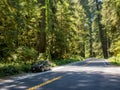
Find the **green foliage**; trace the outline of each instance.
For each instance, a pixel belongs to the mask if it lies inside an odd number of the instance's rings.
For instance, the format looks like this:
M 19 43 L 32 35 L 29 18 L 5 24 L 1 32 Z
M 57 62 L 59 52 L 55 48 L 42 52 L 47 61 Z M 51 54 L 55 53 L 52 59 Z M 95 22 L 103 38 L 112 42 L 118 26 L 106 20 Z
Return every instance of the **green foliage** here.
M 112 1 L 114 0 L 110 0 L 108 1 L 104 1 L 103 4 L 102 15 L 103 19 L 102 17 L 102 23 L 105 27 L 106 31 L 107 29 L 107 33 L 109 40 L 109 48 L 110 46 L 109 50 L 110 52 L 114 52 L 115 49 L 119 55 L 120 53 L 120 32 L 119 34 L 120 28 L 119 29 L 120 23 L 119 24 L 120 19 L 120 13 L 119 15 L 120 9 L 120 1 L 118 0 Z
M 52 62 L 52 66 L 54 67 L 55 66 L 63 65 L 71 63 L 78 61 L 81 61 L 77 59 L 63 59 L 61 60 L 54 60 L 54 62 Z
M 53 59 L 62 58 L 69 58 L 72 54 L 81 55 L 82 49 L 84 49 L 83 44 L 84 44 L 86 40 L 84 39 L 85 35 L 84 29 L 85 30 L 84 24 L 87 22 L 85 12 L 82 6 L 79 2 L 78 0 L 74 1 L 68 0 L 70 1 L 57 1 L 57 2 L 55 6 L 54 1 L 51 6 L 51 11 L 50 15 L 51 17 L 50 23 L 51 21 L 51 27 L 50 34 L 51 32 L 50 43 L 50 50 L 51 56 Z
M 80 60 L 81 61 L 85 59 L 81 56 L 75 55 L 74 54 L 69 58 L 75 60 Z
M 14 75 L 27 72 L 30 72 L 31 65 L 29 64 L 24 64 L 20 63 L 22 64 L 16 63 L 13 63 L 9 64 L 0 64 L 0 77 L 1 77 L 5 76 L 3 77 L 7 76 Z
M 15 53 L 18 48 L 22 46 L 25 46 L 30 48 L 32 47 L 37 50 L 37 35 L 39 31 L 39 24 L 41 17 L 40 12 L 41 14 L 41 9 L 40 5 L 36 2 L 27 0 L 26 1 L 22 0 L 16 0 L 18 1 L 12 0 L 14 1 L 8 0 L 1 0 L 0 3 L 0 11 L 1 9 L 0 17 L 1 15 L 0 22 L 0 54 L 1 54 L 0 57 L 1 59 L 7 61 L 7 58 L 10 57 L 11 53 Z M 32 54 L 33 53 L 29 51 L 31 50 L 25 50 L 23 55 L 21 55 L 26 57 L 29 56 L 27 53 L 28 52 Z M 27 54 L 28 55 L 26 56 L 25 54 Z
M 33 61 L 37 60 L 37 53 L 33 48 L 23 47 L 18 47 L 20 48 L 16 49 L 16 53 L 17 57 L 16 55 L 17 59 L 16 60 L 27 62 L 28 61 Z M 14 59 L 14 54 L 12 55 L 13 57 Z
M 117 54 L 117 56 L 114 56 L 109 58 L 110 62 L 114 65 L 116 65 L 120 66 L 120 54 Z
M 85 40 L 82 39 L 85 37 L 84 30 L 84 25 L 86 22 L 86 16 L 83 8 L 79 1 L 75 2 L 71 1 L 57 1 L 53 0 L 53 1 L 46 0 L 43 5 L 38 4 L 38 3 L 39 2 L 26 0 L 27 1 L 21 0 L 16 1 L 14 0 L 13 1 L 7 0 L 3 0 L 5 1 L 0 1 L 1 5 L 0 8 L 2 12 L 0 21 L 1 21 L 0 27 L 1 37 L 0 43 L 1 47 L 4 43 L 6 45 L 0 51 L 2 60 L 4 58 L 7 62 L 7 59 L 5 59 L 5 55 L 6 55 L 8 59 L 10 56 L 13 56 L 14 61 L 19 60 L 24 60 L 22 61 L 29 60 L 34 60 L 31 58 L 36 57 L 35 53 L 36 53 L 38 56 L 41 51 L 39 50 L 42 50 L 42 46 L 46 48 L 45 52 L 42 52 L 48 54 L 45 56 L 52 56 L 52 59 L 61 58 L 68 58 L 72 54 L 76 54 L 81 55 L 79 54 L 83 51 L 78 49 L 84 49 L 83 44 Z M 40 24 L 44 18 L 46 24 L 45 26 L 46 30 L 38 30 L 40 29 L 44 29 L 43 24 Z M 45 38 L 47 38 L 47 40 L 41 40 Z M 47 45 L 43 44 L 41 43 L 47 43 Z M 44 36 L 42 35 L 43 33 L 44 31 Z M 46 11 L 44 11 L 45 9 L 46 7 Z M 35 52 L 33 51 L 34 48 Z

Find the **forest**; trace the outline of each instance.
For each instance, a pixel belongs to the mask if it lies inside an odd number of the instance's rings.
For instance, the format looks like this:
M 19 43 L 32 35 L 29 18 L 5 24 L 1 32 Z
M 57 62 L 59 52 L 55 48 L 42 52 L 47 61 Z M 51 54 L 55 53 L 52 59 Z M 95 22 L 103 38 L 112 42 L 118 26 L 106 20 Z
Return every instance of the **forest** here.
M 85 58 L 92 57 L 110 59 L 113 63 L 120 64 L 120 0 L 0 0 L 0 74 L 3 75 L 7 72 L 11 74 L 19 73 L 24 72 L 28 72 L 31 64 L 37 61 L 42 60 L 49 60 L 55 64 L 54 62 L 62 62 L 62 63 L 75 61 L 77 60 L 81 60 Z

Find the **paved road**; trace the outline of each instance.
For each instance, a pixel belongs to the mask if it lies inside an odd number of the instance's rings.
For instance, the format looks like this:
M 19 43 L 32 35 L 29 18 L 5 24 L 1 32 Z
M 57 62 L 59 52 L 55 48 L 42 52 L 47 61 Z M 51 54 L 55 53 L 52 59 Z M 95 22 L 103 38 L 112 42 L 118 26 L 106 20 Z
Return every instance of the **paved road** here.
M 117 67 L 109 65 L 107 61 L 105 60 L 90 58 L 83 62 L 78 62 L 71 64 L 59 67 L 53 68 L 51 71 L 42 73 L 30 73 L 26 75 L 19 77 L 13 77 L 3 81 L 0 81 L 0 90 L 120 90 L 120 67 Z

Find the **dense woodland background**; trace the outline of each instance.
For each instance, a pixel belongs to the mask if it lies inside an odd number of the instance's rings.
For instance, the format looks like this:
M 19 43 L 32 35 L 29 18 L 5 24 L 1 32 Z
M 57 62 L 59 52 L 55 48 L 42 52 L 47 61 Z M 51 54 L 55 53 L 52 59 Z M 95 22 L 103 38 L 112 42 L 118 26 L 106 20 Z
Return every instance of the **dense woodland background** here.
M 25 67 L 36 61 L 43 60 L 47 59 L 53 62 L 57 60 L 58 62 L 62 60 L 69 59 L 69 60 L 74 59 L 80 59 L 89 57 L 108 58 L 113 57 L 113 59 L 118 62 L 120 61 L 120 0 L 0 0 L 0 63 L 1 73 L 5 68 L 4 72 L 8 68 L 17 69 L 13 67 L 21 68 L 20 65 L 27 71 L 28 67 Z

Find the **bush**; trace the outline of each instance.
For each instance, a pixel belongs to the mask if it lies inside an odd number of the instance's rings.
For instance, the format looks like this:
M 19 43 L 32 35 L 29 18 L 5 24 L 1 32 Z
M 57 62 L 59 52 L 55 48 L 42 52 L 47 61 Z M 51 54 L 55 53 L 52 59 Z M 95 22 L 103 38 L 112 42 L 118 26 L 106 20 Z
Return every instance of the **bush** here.
M 63 65 L 74 62 L 79 61 L 78 59 L 65 59 L 61 60 L 55 60 L 52 62 L 52 66 Z
M 109 58 L 110 62 L 115 65 L 119 65 L 120 67 L 120 54 L 118 54 L 117 57 L 113 56 L 114 57 Z
M 37 59 L 37 52 L 32 48 L 24 47 L 20 47 L 15 51 L 17 52 L 18 60 L 23 60 L 24 62 L 27 61 L 33 60 L 33 61 Z
M 25 64 L 23 65 L 22 66 L 22 71 L 25 72 L 30 72 L 31 66 L 30 64 Z
M 18 63 L 13 63 L 15 64 L 5 64 L 0 67 L 0 77 L 13 75 L 25 72 L 30 72 L 31 65 L 29 64 L 23 64 L 19 65 Z
M 14 66 L 10 65 L 6 65 L 2 67 L 0 67 L 0 74 L 6 76 L 13 75 L 19 73 L 19 69 L 18 71 Z
M 70 59 L 77 60 L 83 60 L 84 58 L 78 55 L 71 55 Z

